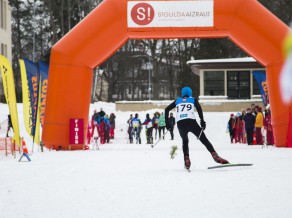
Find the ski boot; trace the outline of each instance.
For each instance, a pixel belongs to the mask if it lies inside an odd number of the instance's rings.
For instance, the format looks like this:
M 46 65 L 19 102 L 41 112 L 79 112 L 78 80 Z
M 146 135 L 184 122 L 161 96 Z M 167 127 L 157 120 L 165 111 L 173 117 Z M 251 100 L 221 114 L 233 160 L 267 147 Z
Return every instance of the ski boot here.
M 222 164 L 228 164 L 230 163 L 226 160 L 220 157 L 216 152 L 212 152 L 211 154 L 215 162 Z
M 184 158 L 185 163 L 185 167 L 188 171 L 191 165 L 191 162 L 188 155 L 187 154 Z

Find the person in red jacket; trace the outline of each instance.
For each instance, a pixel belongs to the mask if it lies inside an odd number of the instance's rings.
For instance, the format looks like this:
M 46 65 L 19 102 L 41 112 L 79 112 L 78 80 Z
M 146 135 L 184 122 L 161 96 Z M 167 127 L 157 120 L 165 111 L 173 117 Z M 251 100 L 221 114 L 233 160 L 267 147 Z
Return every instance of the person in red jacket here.
M 269 104 L 266 108 L 265 116 L 264 120 L 264 124 L 266 131 L 266 144 L 269 145 L 274 145 L 273 126 L 272 128 L 271 117 L 270 107 Z

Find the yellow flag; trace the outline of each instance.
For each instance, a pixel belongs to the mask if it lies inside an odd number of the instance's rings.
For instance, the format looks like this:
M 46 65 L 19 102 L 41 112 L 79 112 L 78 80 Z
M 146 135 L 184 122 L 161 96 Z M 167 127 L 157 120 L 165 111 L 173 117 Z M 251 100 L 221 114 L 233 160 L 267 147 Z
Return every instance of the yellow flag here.
M 9 107 L 14 134 L 13 138 L 18 146 L 20 146 L 20 136 L 18 120 L 17 104 L 16 99 L 15 86 L 13 73 L 11 65 L 7 59 L 7 58 L 1 55 L 0 56 L 0 69 L 2 76 L 4 90 L 5 98 L 6 96 L 6 101 Z
M 19 61 L 20 65 L 21 76 L 22 86 L 22 91 L 23 109 L 23 116 L 25 128 L 28 134 L 33 138 L 32 134 L 31 136 L 31 131 L 33 124 L 31 118 L 32 110 L 30 102 L 30 94 L 29 90 L 28 83 L 24 61 L 20 59 Z
M 41 111 L 40 104 L 40 100 L 41 100 L 40 98 L 41 88 L 39 88 L 39 93 L 38 97 L 39 96 L 38 100 L 37 115 L 36 123 L 35 134 L 35 138 L 34 142 L 38 145 L 40 145 L 40 129 L 41 125 L 40 116 L 40 109 Z M 38 83 L 41 84 L 41 81 Z M 41 87 L 41 85 L 38 86 Z

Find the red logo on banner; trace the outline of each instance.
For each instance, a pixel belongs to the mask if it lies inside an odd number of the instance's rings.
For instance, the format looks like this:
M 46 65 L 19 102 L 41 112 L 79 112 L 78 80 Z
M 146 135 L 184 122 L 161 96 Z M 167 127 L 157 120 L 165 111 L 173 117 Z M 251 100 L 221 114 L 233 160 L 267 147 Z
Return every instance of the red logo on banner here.
M 70 137 L 69 144 L 84 144 L 84 123 L 83 119 L 70 119 Z
M 136 24 L 141 25 L 146 25 L 153 21 L 154 15 L 154 10 L 152 6 L 150 4 L 146 3 L 140 3 L 136 5 L 132 8 L 131 15 L 132 19 Z

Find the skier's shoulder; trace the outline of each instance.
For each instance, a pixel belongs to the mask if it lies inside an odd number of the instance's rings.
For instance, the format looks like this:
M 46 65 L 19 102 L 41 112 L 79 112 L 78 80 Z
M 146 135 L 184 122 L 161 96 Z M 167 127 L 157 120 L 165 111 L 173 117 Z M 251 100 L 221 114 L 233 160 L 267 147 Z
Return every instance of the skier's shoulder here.
M 177 105 L 183 103 L 193 103 L 194 104 L 196 100 L 194 97 L 181 97 L 177 98 L 175 102 L 176 104 Z

